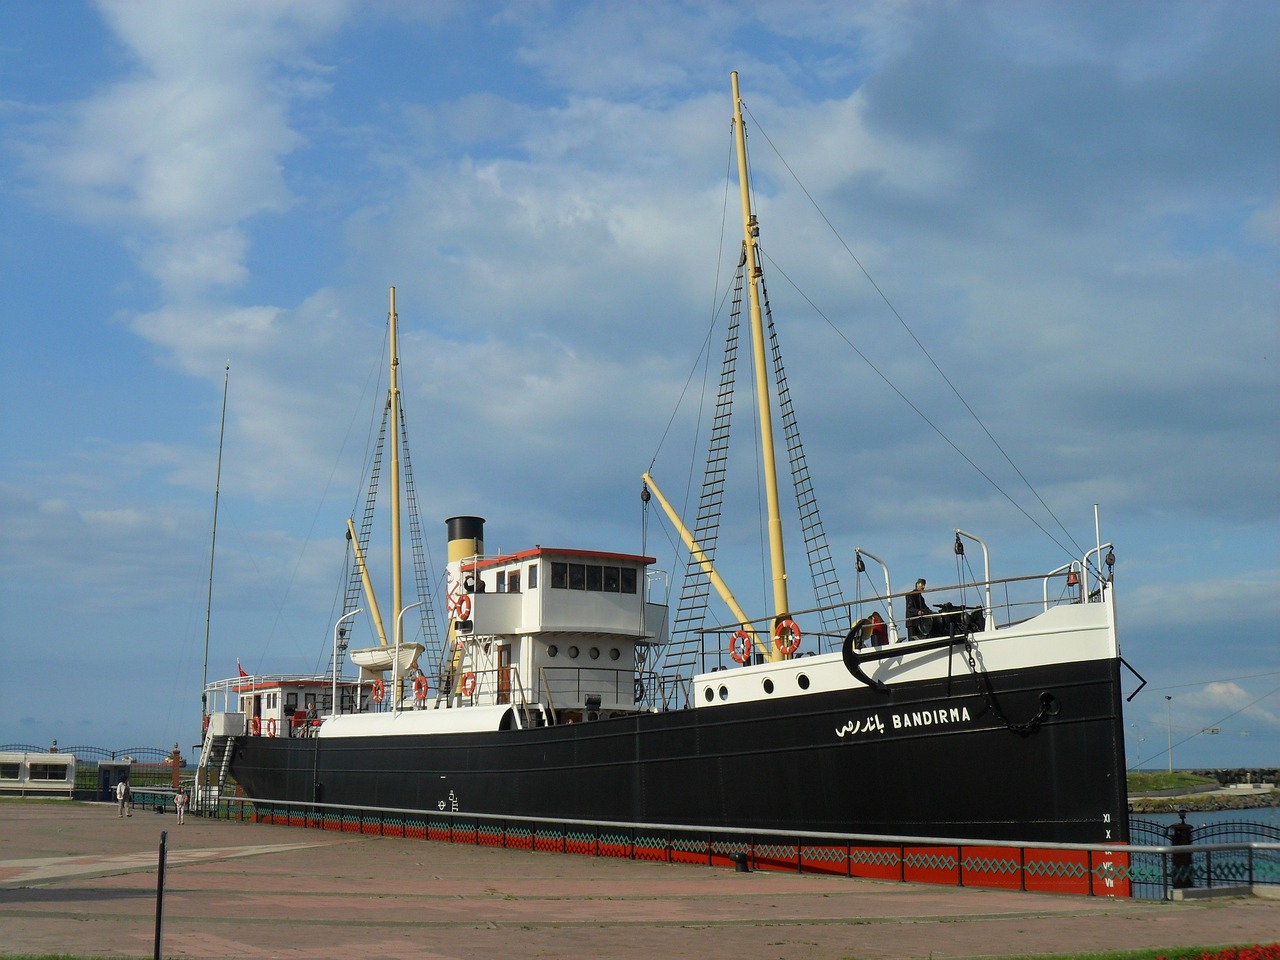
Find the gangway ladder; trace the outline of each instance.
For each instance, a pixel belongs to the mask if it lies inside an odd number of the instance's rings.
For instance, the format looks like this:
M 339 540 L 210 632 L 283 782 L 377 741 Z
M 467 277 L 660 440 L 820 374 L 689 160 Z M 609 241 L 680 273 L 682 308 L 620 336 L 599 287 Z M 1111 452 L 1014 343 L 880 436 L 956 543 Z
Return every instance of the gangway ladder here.
M 211 729 L 206 732 L 197 771 L 199 785 L 199 772 L 205 772 L 203 788 L 197 790 L 197 804 L 201 811 L 211 806 L 215 809 L 223 795 L 234 745 L 235 737 L 215 735 Z M 218 767 L 216 784 L 209 783 L 208 772 L 215 762 Z

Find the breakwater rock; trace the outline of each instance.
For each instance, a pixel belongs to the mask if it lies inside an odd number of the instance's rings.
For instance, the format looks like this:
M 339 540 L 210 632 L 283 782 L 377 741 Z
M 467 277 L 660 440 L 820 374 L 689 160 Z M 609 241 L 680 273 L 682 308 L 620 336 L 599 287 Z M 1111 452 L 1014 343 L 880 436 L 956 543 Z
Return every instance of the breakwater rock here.
M 1280 806 L 1280 791 L 1273 789 L 1265 791 L 1252 791 L 1239 793 L 1220 791 L 1164 796 L 1130 797 L 1129 810 L 1134 813 L 1175 813 L 1181 810 L 1202 812 L 1243 809 L 1253 809 Z

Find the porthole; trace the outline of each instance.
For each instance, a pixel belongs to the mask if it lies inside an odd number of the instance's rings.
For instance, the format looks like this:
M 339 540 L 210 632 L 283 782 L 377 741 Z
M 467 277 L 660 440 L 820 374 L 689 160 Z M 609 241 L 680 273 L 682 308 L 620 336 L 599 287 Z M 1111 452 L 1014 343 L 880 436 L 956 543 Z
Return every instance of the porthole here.
M 714 697 L 715 695 L 712 687 L 706 687 L 704 693 L 704 697 L 705 701 L 709 703 L 714 701 Z
M 600 651 L 598 647 L 592 647 L 589 651 L 590 658 L 594 660 L 599 658 L 600 654 Z
M 579 650 L 577 646 L 572 646 L 568 648 L 568 654 L 571 659 L 576 659 L 579 654 Z
M 763 689 L 766 694 L 772 694 L 774 691 L 774 684 L 771 678 L 765 678 L 763 682 Z
M 558 647 L 554 644 L 550 644 L 547 648 L 548 656 L 553 658 L 557 656 L 558 652 Z
M 610 648 L 610 659 L 616 661 L 620 659 L 621 653 L 618 648 Z
M 729 695 L 727 687 L 722 684 L 718 689 L 719 698 L 723 701 L 728 699 Z
M 810 680 L 806 674 L 802 673 L 798 675 L 797 682 L 799 686 L 802 690 L 807 690 L 810 685 Z

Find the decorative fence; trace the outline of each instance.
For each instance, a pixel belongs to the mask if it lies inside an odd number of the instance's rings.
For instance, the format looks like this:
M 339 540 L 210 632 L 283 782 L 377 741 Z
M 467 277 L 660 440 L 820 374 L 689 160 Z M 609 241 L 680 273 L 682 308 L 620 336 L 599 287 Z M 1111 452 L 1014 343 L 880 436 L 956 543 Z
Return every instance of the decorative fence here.
M 225 799 L 204 815 L 234 820 L 519 850 L 554 852 L 734 868 L 815 873 L 882 880 L 1098 896 L 1168 898 L 1176 885 L 1218 887 L 1280 883 L 1280 842 L 1237 842 L 1198 847 L 1195 851 L 1165 843 L 1119 847 L 1075 844 L 1035 844 L 856 835 L 850 836 L 653 824 L 601 823 L 369 807 Z M 1192 883 L 1181 884 L 1180 856 L 1193 859 Z
M 1274 848 L 1280 846 L 1280 827 L 1258 822 L 1226 821 L 1197 826 L 1190 824 L 1171 825 L 1138 817 L 1129 817 L 1131 844 L 1157 846 L 1167 843 L 1173 836 L 1176 825 L 1183 827 L 1188 844 L 1175 847 L 1176 852 L 1158 858 L 1155 854 L 1131 853 L 1134 868 L 1142 872 L 1142 880 L 1135 879 L 1134 895 L 1142 897 L 1167 896 L 1170 889 L 1212 889 L 1216 887 L 1264 884 L 1280 884 L 1280 860 Z

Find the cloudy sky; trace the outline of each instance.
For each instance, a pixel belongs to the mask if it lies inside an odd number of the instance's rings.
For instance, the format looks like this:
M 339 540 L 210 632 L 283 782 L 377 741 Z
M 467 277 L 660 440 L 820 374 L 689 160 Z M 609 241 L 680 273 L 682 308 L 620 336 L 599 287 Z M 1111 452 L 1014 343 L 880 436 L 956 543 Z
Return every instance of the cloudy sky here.
M 653 553 L 667 571 L 678 564 L 664 523 L 641 515 L 639 474 L 651 465 L 668 493 L 683 498 L 695 440 L 697 359 L 733 268 L 738 216 L 729 170 L 730 71 L 741 72 L 769 292 L 825 524 L 849 596 L 855 545 L 886 560 L 900 589 L 918 574 L 940 584 L 955 579 L 954 528 L 983 536 L 997 577 L 1049 570 L 1094 544 L 1094 503 L 1114 550 L 1124 657 L 1149 683 L 1126 712 L 1130 763 L 1183 766 L 1280 764 L 1277 189 L 1280 154 L 1280 7 L 1268 2 L 620 3 L 255 0 L 204 2 L 0 3 L 0 347 L 5 373 L 0 390 L 0 742 L 122 747 L 196 742 L 223 369 L 230 368 L 208 672 L 324 669 L 342 587 L 344 522 L 356 502 L 384 348 L 388 287 L 397 286 L 405 396 L 420 500 L 438 564 L 445 516 L 482 514 L 491 551 L 554 545 Z M 752 608 L 756 528 L 727 520 L 720 555 Z

